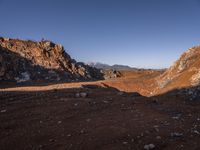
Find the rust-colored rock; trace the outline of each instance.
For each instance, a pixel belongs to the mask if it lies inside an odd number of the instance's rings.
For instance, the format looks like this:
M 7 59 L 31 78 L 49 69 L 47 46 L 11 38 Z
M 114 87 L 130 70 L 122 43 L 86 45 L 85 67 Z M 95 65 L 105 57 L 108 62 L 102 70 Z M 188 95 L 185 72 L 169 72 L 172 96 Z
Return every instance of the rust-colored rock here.
M 157 92 L 161 93 L 174 89 L 186 87 L 196 86 L 200 84 L 200 46 L 195 46 L 197 47 L 190 48 L 184 53 L 181 56 L 169 69 L 160 76 L 157 79 L 157 86 L 158 84 L 156 91 Z
M 78 63 L 69 56 L 65 51 L 63 46 L 59 44 L 56 44 L 50 41 L 45 41 L 43 40 L 39 42 L 29 41 L 20 40 L 16 39 L 0 38 L 0 81 L 14 81 L 18 82 L 33 81 L 56 81 L 65 80 L 63 81 L 92 80 L 103 79 L 103 75 L 98 69 L 87 66 L 82 63 Z

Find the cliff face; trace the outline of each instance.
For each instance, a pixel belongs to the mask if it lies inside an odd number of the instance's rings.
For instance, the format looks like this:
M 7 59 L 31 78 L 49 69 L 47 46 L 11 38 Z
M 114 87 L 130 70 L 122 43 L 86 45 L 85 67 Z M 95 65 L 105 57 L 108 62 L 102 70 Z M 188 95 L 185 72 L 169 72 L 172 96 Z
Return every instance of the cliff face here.
M 58 81 L 62 80 L 66 81 L 85 80 L 92 80 L 103 79 L 103 76 L 100 70 L 87 66 L 82 63 L 78 63 L 69 56 L 65 51 L 62 45 L 58 44 L 54 44 L 53 42 L 47 41 L 33 42 L 35 41 L 25 41 L 21 40 L 4 38 L 0 38 L 0 81 L 14 81 L 18 82 L 47 80 L 48 81 Z
M 200 46 L 197 46 L 189 49 L 184 53 L 181 56 L 171 67 L 158 78 L 157 77 L 158 89 L 161 91 L 165 91 L 170 90 L 176 88 L 189 87 L 194 86 L 198 86 L 200 83 Z

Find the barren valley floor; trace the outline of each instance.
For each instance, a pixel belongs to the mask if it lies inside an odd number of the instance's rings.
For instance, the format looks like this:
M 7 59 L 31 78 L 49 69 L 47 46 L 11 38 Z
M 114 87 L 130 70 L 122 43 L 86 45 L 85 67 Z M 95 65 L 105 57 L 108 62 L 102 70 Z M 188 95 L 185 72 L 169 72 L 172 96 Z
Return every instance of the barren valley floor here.
M 143 96 L 133 92 L 139 90 L 145 96 L 151 84 L 146 85 L 141 81 L 151 82 L 151 79 L 159 74 L 146 75 L 130 74 L 123 78 L 94 82 L 72 83 L 63 83 L 47 85 L 30 85 L 15 87 L 9 87 L 7 84 L 5 89 L 1 84 L 0 95 L 0 150 L 16 150 L 29 149 L 38 150 L 40 149 L 49 150 L 134 150 L 147 149 L 153 147 L 157 150 L 170 150 L 175 149 L 192 150 L 196 150 L 200 149 L 200 132 L 200 108 L 199 110 L 200 103 L 197 101 L 190 101 L 188 97 L 181 95 L 164 93 L 163 95 L 151 97 Z M 121 92 L 122 90 L 127 92 Z

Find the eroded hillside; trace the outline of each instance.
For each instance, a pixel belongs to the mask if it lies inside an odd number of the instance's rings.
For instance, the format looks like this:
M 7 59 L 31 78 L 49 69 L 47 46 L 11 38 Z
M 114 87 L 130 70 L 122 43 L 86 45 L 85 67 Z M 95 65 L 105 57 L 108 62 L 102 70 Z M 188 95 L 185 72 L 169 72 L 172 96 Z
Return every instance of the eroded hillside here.
M 189 49 L 184 53 L 181 56 L 169 69 L 156 79 L 157 81 L 157 86 L 154 90 L 155 93 L 163 93 L 171 90 L 176 89 L 187 87 L 191 87 L 196 86 L 200 84 L 200 46 L 197 46 Z
M 18 82 L 33 81 L 75 81 L 92 80 L 103 79 L 103 74 L 98 69 L 90 67 L 81 63 L 77 62 L 68 55 L 65 51 L 62 45 L 53 43 L 54 42 L 46 41 L 35 42 L 33 41 L 27 41 L 15 39 L 4 38 L 0 38 L 0 81 L 14 81 Z

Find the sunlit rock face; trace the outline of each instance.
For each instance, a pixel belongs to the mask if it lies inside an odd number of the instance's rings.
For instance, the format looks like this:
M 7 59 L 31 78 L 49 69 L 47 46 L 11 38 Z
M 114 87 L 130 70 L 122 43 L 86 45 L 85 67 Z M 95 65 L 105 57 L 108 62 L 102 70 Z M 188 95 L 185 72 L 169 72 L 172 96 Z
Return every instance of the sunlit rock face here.
M 157 91 L 168 91 L 174 89 L 185 87 L 187 87 L 198 86 L 200 83 L 200 46 L 196 46 L 194 47 L 189 49 L 181 55 L 181 56 L 171 67 L 160 76 L 157 79 Z
M 39 80 L 39 81 L 43 80 L 52 81 L 61 81 L 59 80 L 71 81 L 94 80 L 103 79 L 103 76 L 99 69 L 93 68 L 86 65 L 82 63 L 78 63 L 69 56 L 65 51 L 63 46 L 59 44 L 56 44 L 50 41 L 43 40 L 38 42 L 28 40 L 28 41 L 21 40 L 15 39 L 4 38 L 0 38 L 0 81 L 10 81 L 23 82 Z

